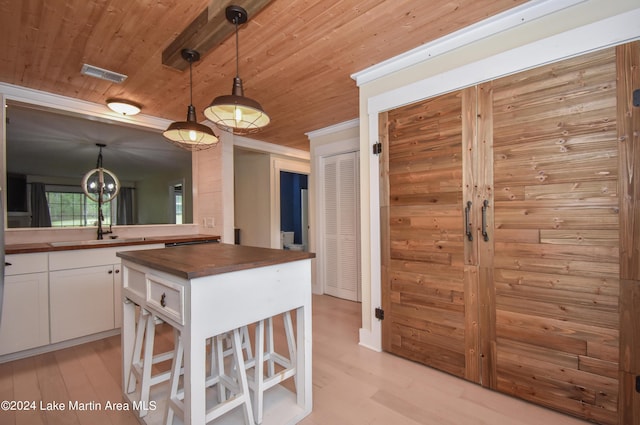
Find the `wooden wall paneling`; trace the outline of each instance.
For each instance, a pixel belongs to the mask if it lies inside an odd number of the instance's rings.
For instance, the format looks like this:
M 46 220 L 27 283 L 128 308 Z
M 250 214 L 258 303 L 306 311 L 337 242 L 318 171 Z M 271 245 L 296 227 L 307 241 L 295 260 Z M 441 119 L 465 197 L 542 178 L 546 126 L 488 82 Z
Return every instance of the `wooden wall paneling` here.
M 462 102 L 473 102 L 473 93 L 454 92 L 388 112 L 388 186 L 389 260 L 386 266 L 387 277 L 383 283 L 388 286 L 389 309 L 385 309 L 385 325 L 382 336 L 390 352 L 428 365 L 458 376 L 476 380 L 478 375 L 476 337 L 468 334 L 477 328 L 476 296 L 475 291 L 477 275 L 473 265 L 467 264 L 469 250 L 465 251 L 465 238 L 463 220 L 463 165 L 469 158 L 463 152 L 463 127 L 466 136 L 474 132 L 473 126 L 463 123 Z M 467 177 L 468 182 L 476 179 Z
M 378 141 L 382 146 L 382 151 L 379 157 L 380 183 L 379 182 L 380 198 L 380 224 L 381 262 L 381 299 L 383 311 L 390 311 L 391 307 L 389 275 L 390 252 L 389 207 L 389 160 L 388 115 L 386 111 L 379 114 L 379 122 Z M 390 328 L 391 320 L 382 320 L 382 349 L 385 351 L 391 351 L 392 345 L 399 345 L 399 341 L 391 341 L 394 337 L 391 333 Z
M 619 327 L 620 257 L 615 237 L 620 230 L 618 175 L 618 144 L 616 130 L 616 82 L 614 49 L 608 49 L 492 81 L 493 176 L 495 199 L 490 208 L 493 212 L 493 275 L 485 278 L 493 283 L 495 302 L 495 367 L 498 390 L 602 424 L 618 424 L 618 398 Z M 484 252 L 480 248 L 480 264 L 483 271 Z
M 479 271 L 479 302 L 481 362 L 481 382 L 483 386 L 495 389 L 497 385 L 496 364 L 496 339 L 495 296 L 493 269 L 493 247 L 494 241 L 493 210 L 492 206 L 494 202 L 493 187 L 493 92 L 492 82 L 478 86 L 478 128 L 477 147 L 479 160 L 478 171 L 478 186 L 475 205 L 475 236 L 478 241 Z M 488 241 L 483 235 L 483 208 L 485 209 L 484 218 Z M 488 205 L 483 205 L 486 200 Z
M 475 224 L 478 220 L 477 209 L 473 206 L 477 201 L 478 177 L 477 120 L 477 87 L 470 87 L 462 90 L 462 202 L 463 214 L 459 218 L 466 233 L 467 227 L 471 233 L 472 240 L 465 234 L 463 238 L 464 242 L 464 295 L 465 317 L 465 380 L 481 383 L 481 366 L 480 333 L 478 267 L 478 256 L 477 251 L 478 243 L 477 232 L 475 232 Z
M 640 424 L 640 393 L 636 391 L 636 380 L 640 374 L 640 180 L 636 177 L 640 176 L 640 108 L 632 105 L 632 92 L 640 88 L 640 41 L 616 47 L 617 69 L 617 107 L 619 162 L 620 176 L 619 180 L 620 204 L 620 273 L 621 279 L 620 302 L 620 383 L 619 424 Z

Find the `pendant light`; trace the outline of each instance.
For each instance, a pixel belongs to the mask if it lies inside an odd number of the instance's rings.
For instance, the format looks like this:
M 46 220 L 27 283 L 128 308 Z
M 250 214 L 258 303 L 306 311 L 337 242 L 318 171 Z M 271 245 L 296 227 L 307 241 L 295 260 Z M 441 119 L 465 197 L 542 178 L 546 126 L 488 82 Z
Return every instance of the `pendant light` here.
M 83 191 L 88 198 L 95 202 L 111 202 L 117 195 L 120 188 L 120 184 L 118 179 L 113 173 L 102 166 L 102 148 L 107 146 L 98 142 L 96 145 L 99 149 L 98 157 L 95 168 L 87 172 L 84 176 L 81 184 Z
M 197 51 L 188 49 L 182 49 L 181 56 L 189 63 L 190 79 L 190 104 L 188 107 L 187 117 L 186 121 L 173 122 L 163 133 L 163 136 L 168 139 L 171 143 L 183 149 L 191 151 L 197 151 L 207 149 L 217 145 L 219 139 L 213 132 L 211 128 L 196 121 L 196 113 L 192 98 L 192 63 L 199 60 L 200 56 Z
M 248 16 L 246 10 L 239 6 L 230 5 L 226 9 L 226 17 L 228 21 L 235 25 L 236 43 L 236 75 L 233 82 L 232 95 L 225 95 L 216 97 L 211 104 L 204 112 L 205 116 L 220 128 L 226 131 L 241 135 L 255 133 L 270 123 L 270 118 L 264 111 L 260 104 L 254 100 L 244 96 L 242 81 L 239 76 L 239 55 L 238 26 L 243 23 L 247 22 Z
M 91 200 L 98 203 L 98 216 L 97 237 L 100 241 L 105 233 L 110 233 L 111 231 L 103 232 L 102 225 L 104 218 L 102 208 L 103 204 L 114 200 L 120 189 L 120 183 L 117 177 L 110 171 L 104 168 L 102 164 L 102 148 L 107 145 L 98 143 L 99 151 L 96 168 L 89 171 L 84 175 L 81 185 L 84 193 Z

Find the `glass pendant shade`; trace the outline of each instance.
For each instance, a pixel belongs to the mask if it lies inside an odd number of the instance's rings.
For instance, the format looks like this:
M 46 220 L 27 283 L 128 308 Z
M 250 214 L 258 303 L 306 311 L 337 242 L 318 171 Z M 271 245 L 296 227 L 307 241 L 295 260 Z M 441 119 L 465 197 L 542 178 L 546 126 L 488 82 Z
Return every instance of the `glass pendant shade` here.
M 242 80 L 235 76 L 233 89 L 231 95 L 224 95 L 216 97 L 208 108 L 205 109 L 204 115 L 217 126 L 222 129 L 237 134 L 250 134 L 258 131 L 270 123 L 270 117 L 265 113 L 260 104 L 254 100 L 243 96 Z
M 163 132 L 163 136 L 176 146 L 188 150 L 194 151 L 207 149 L 216 145 L 219 141 L 219 139 L 208 126 L 198 123 L 195 117 L 195 108 L 192 104 L 188 106 L 187 121 L 174 122 Z

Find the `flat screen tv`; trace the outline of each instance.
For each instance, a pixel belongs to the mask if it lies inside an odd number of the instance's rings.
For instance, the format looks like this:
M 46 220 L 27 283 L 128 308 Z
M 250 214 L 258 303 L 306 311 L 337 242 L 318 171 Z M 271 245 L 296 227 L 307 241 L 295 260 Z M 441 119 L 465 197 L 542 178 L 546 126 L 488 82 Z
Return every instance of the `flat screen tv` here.
M 13 174 L 7 174 L 7 212 L 28 212 L 27 195 L 27 179 L 25 175 Z

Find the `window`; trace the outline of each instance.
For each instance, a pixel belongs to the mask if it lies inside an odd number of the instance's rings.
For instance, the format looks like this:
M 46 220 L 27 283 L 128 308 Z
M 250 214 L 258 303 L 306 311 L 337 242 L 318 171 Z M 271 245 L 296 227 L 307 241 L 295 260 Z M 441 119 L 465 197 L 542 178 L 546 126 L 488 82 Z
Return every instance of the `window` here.
M 67 187 L 63 186 L 47 186 L 46 192 L 52 227 L 87 226 L 97 226 L 98 222 L 98 204 L 86 197 L 80 189 L 72 186 Z M 111 202 L 102 205 L 102 209 L 104 218 L 103 225 L 107 225 L 111 224 Z
M 177 184 L 173 186 L 174 207 L 175 209 L 175 224 L 183 224 L 183 199 L 182 184 Z

